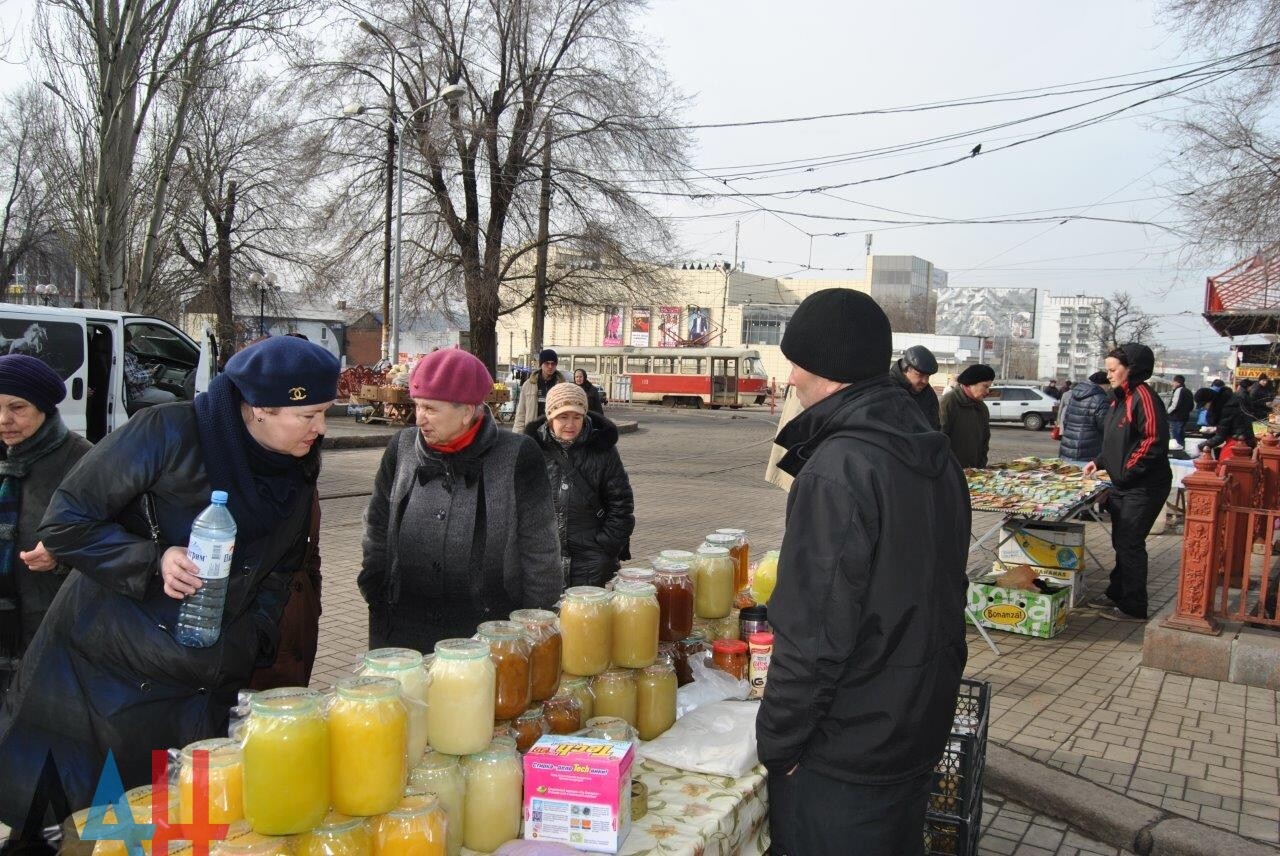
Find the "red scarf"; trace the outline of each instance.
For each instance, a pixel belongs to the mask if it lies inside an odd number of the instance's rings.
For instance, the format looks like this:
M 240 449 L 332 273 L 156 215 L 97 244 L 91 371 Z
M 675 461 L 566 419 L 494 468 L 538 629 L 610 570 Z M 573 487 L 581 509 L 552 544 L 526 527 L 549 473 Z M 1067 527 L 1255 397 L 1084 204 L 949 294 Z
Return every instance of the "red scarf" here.
M 435 452 L 442 454 L 454 454 L 468 447 L 475 439 L 485 420 L 478 418 L 469 429 L 450 442 L 440 445 L 427 444 L 428 448 Z

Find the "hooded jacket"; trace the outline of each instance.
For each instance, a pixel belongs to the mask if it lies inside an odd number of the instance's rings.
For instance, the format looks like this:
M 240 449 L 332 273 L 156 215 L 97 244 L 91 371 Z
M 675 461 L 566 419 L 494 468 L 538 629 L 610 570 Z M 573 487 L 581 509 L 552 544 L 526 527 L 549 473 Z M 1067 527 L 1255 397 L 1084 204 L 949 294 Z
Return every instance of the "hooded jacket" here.
M 1095 461 L 1099 468 L 1107 471 L 1114 486 L 1119 490 L 1170 483 L 1172 477 L 1167 455 L 1169 438 L 1166 409 L 1163 403 L 1144 382 L 1151 376 L 1154 366 L 1154 355 L 1149 347 L 1131 342 L 1121 347 L 1127 357 L 1129 376 L 1125 384 L 1114 387 L 1104 428 L 1103 449 Z
M 900 361 L 895 361 L 891 367 L 890 373 L 893 378 L 910 396 L 923 415 L 930 426 L 935 430 L 941 430 L 939 410 L 939 400 L 935 390 L 928 383 L 919 393 L 915 392 L 905 374 Z
M 757 719 L 758 755 L 770 772 L 785 773 L 798 763 L 831 778 L 854 783 L 893 783 L 920 776 L 935 766 L 949 733 L 966 652 L 964 614 L 967 581 L 965 573 L 971 518 L 966 482 L 943 434 L 931 430 L 912 402 L 887 375 L 854 384 L 803 411 L 782 430 L 776 442 L 787 450 L 779 466 L 796 478 L 789 495 L 777 586 L 768 608 L 775 639 L 766 694 Z
M 1250 402 L 1245 394 L 1232 392 L 1224 387 L 1217 395 L 1210 406 L 1217 405 L 1217 416 L 1213 424 L 1215 431 L 1205 444 L 1210 448 L 1215 448 L 1232 439 L 1241 439 L 1250 448 L 1256 447 L 1257 443 L 1253 428 L 1254 417 L 1250 410 Z
M 633 491 L 617 448 L 619 434 L 614 423 L 598 413 L 591 413 L 585 418 L 582 432 L 567 449 L 551 434 L 545 416 L 525 427 L 525 431 L 541 448 L 550 484 L 560 537 L 561 555 L 570 560 L 566 584 L 601 586 L 620 566 L 620 559 L 629 559 L 629 541 L 635 526 Z
M 1090 382 L 1083 382 L 1076 385 L 1063 397 L 1058 420 L 1061 432 L 1059 455 L 1063 458 L 1075 460 L 1092 460 L 1098 456 L 1102 449 L 1105 422 L 1110 402 L 1108 394 L 1100 385 Z

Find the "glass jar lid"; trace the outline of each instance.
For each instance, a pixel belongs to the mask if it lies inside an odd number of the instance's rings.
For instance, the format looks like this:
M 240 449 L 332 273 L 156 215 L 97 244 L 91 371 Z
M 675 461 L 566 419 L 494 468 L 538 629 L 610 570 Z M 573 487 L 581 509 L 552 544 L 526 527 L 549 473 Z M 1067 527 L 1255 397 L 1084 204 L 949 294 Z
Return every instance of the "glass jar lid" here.
M 590 686 L 591 676 L 575 676 L 564 674 L 561 681 L 561 690 L 570 689 L 579 689 Z
M 694 558 L 694 553 L 686 550 L 671 549 L 669 550 L 664 550 L 660 552 L 658 558 L 663 560 L 680 563 L 686 563 Z
M 352 831 L 360 827 L 366 822 L 366 818 L 360 817 L 354 817 L 335 811 L 330 811 L 325 817 L 311 832 L 318 834 L 339 834 Z
M 591 603 L 607 601 L 611 594 L 603 588 L 591 586 L 576 586 L 568 589 L 564 592 L 566 601 L 574 601 Z
M 423 655 L 418 651 L 408 648 L 385 647 L 368 651 L 363 658 L 363 663 L 365 667 L 385 672 L 398 671 L 422 667 L 424 663 Z
M 743 539 L 746 535 L 746 530 L 739 528 L 721 528 L 716 530 L 715 534 L 732 536 L 736 539 Z
M 495 620 L 481 623 L 477 628 L 477 636 L 487 641 L 502 641 L 527 638 L 523 626 L 512 621 Z
M 539 719 L 543 718 L 544 714 L 543 705 L 537 704 L 527 709 L 517 717 L 516 722 Z
M 184 766 L 192 764 L 194 760 L 194 753 L 198 751 L 204 751 L 208 753 L 208 763 L 210 767 L 219 767 L 239 763 L 242 758 L 241 745 L 238 741 L 228 738 L 213 738 L 195 742 L 184 747 L 181 752 L 182 762 Z
M 289 838 L 285 836 L 269 836 L 254 832 L 246 820 L 240 820 L 229 825 L 224 839 L 213 843 L 209 853 L 225 856 L 262 856 L 289 852 Z
M 337 694 L 342 698 L 357 701 L 379 701 L 400 696 L 402 692 L 402 686 L 396 679 L 382 676 L 346 677 L 337 683 L 336 688 Z
M 439 808 L 439 797 L 434 793 L 424 789 L 411 788 L 406 789 L 398 807 L 386 813 L 386 816 L 398 819 L 410 819 L 415 818 Z
M 480 640 L 456 638 L 442 640 L 435 645 L 434 652 L 437 658 L 456 660 L 467 660 L 490 656 L 489 646 Z
M 623 567 L 617 571 L 616 577 L 619 582 L 633 582 L 644 583 L 653 581 L 655 573 L 652 568 L 636 567 Z
M 645 582 L 621 582 L 614 588 L 615 594 L 630 597 L 656 597 L 656 588 L 653 584 Z
M 284 687 L 255 693 L 250 699 L 251 712 L 272 715 L 303 715 L 312 713 L 317 710 L 321 697 L 320 693 L 314 690 L 297 687 Z
M 480 752 L 465 756 L 464 763 L 468 765 L 479 763 L 493 763 L 511 760 L 511 755 L 518 755 L 516 741 L 512 738 L 495 738 L 486 749 Z
M 720 558 L 729 556 L 729 549 L 723 546 L 703 545 L 698 548 L 697 552 L 699 556 L 714 558 Z
M 706 545 L 726 547 L 736 546 L 738 536 L 717 532 L 706 536 L 705 541 Z
M 623 668 L 611 668 L 595 676 L 595 680 L 600 680 L 605 682 L 629 680 L 634 680 L 634 670 Z
M 652 676 L 660 676 L 666 674 L 672 674 L 674 671 L 674 663 L 666 656 L 660 656 L 650 665 L 645 667 L 641 670 L 644 674 Z
M 459 757 L 439 752 L 429 748 L 420 759 L 414 764 L 412 769 L 427 772 L 445 771 L 459 766 Z
M 557 619 L 556 614 L 548 610 L 538 609 L 521 609 L 512 612 L 509 617 L 511 622 L 521 625 L 534 625 L 553 624 Z
M 689 565 L 680 563 L 669 562 L 659 562 L 655 567 L 655 571 L 657 579 L 664 579 L 687 577 L 690 571 Z
M 655 572 L 660 575 L 665 573 L 678 572 L 689 572 L 691 568 L 691 562 L 695 560 L 696 556 L 690 553 L 688 562 L 670 560 L 659 557 L 654 563 Z

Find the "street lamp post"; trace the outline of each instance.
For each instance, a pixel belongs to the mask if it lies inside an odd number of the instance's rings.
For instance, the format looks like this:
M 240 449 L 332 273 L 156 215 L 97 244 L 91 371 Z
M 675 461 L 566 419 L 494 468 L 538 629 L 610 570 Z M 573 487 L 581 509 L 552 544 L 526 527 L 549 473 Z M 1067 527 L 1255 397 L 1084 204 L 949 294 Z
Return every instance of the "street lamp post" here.
M 392 309 L 391 356 L 393 363 L 398 361 L 400 350 L 401 247 L 402 241 L 403 181 L 403 166 L 405 146 L 400 145 L 397 151 L 396 180 L 396 199 L 394 253 L 394 272 Z M 465 93 L 465 86 L 456 83 L 444 86 L 431 97 L 406 116 L 401 125 L 399 139 L 403 140 L 410 124 L 419 112 L 441 101 L 455 101 Z
M 58 289 L 56 285 L 50 283 L 48 284 L 39 284 L 34 287 L 34 291 L 38 296 L 41 302 L 45 306 L 49 306 L 51 301 L 58 295 Z
M 267 292 L 276 290 L 276 278 L 274 272 L 263 275 L 254 271 L 249 278 L 250 284 L 259 290 L 260 300 L 260 336 L 267 336 L 267 329 L 265 323 L 265 296 Z

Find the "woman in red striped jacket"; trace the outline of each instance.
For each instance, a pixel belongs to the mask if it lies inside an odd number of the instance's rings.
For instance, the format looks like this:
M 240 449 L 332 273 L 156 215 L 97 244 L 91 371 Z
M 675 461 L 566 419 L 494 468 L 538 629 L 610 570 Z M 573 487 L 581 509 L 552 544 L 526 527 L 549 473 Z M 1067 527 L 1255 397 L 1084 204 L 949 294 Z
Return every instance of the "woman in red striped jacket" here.
M 1115 563 L 1105 595 L 1089 603 L 1101 610 L 1101 617 L 1117 621 L 1145 622 L 1148 614 L 1147 580 L 1148 562 L 1145 540 L 1158 516 L 1162 512 L 1171 487 L 1172 474 L 1168 459 L 1169 430 L 1165 407 L 1157 395 L 1144 382 L 1154 371 L 1154 354 L 1149 347 L 1133 342 L 1112 350 L 1104 360 L 1112 391 L 1112 401 L 1106 415 L 1102 453 L 1084 469 L 1086 476 L 1102 468 L 1109 474 L 1113 487 L 1108 496 L 1106 508 L 1111 518 Z

